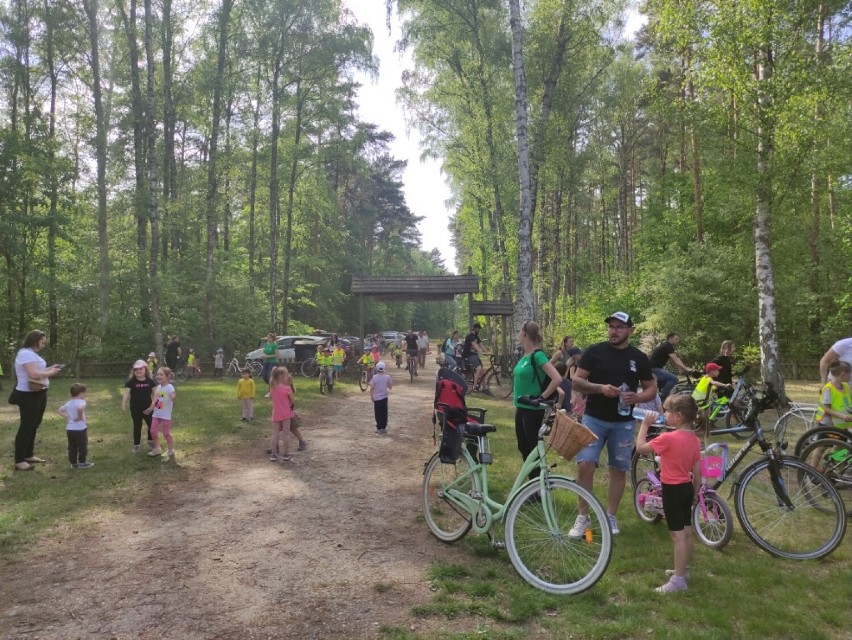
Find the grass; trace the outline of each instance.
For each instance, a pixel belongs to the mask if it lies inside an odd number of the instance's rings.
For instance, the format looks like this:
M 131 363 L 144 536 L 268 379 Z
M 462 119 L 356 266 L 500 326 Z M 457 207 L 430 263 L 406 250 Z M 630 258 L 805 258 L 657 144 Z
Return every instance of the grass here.
M 464 551 L 462 563 L 433 565 L 427 577 L 433 589 L 432 599 L 417 606 L 411 613 L 451 630 L 415 632 L 408 628 L 380 627 L 381 637 L 389 640 L 486 638 L 513 640 L 533 636 L 551 638 L 690 638 L 751 637 L 829 639 L 848 638 L 848 609 L 852 596 L 852 533 L 832 555 L 822 561 L 801 563 L 776 559 L 756 548 L 737 527 L 732 543 L 721 553 L 696 545 L 689 592 L 663 598 L 652 591 L 664 581 L 663 570 L 672 566 L 671 545 L 665 525 L 645 525 L 634 516 L 629 489 L 619 511 L 622 532 L 616 539 L 611 564 L 601 581 L 586 593 L 568 597 L 551 596 L 528 586 L 514 571 L 505 552 L 492 550 L 486 537 L 472 533 L 454 545 Z M 0 419 L 3 425 L 0 447 L 6 454 L 6 464 L 0 465 L 0 554 L 7 558 L 35 540 L 49 537 L 82 519 L 122 508 L 153 483 L 178 484 L 186 480 L 189 470 L 204 468 L 210 453 L 248 440 L 265 429 L 269 408 L 259 401 L 255 423 L 240 423 L 234 381 L 205 380 L 179 385 L 175 416 L 177 465 L 128 454 L 132 443 L 130 418 L 119 410 L 122 380 L 88 381 L 88 413 L 91 459 L 97 463 L 94 473 L 70 470 L 64 456 L 66 445 L 63 420 L 54 412 L 67 396 L 69 383 L 61 380 L 51 388 L 48 411 L 37 438 L 36 453 L 53 461 L 35 473 L 13 472 L 11 452 L 17 423 L 17 408 L 0 404 Z M 489 470 L 492 493 L 499 497 L 509 489 L 521 463 L 515 444 L 511 406 L 485 400 L 489 421 L 499 425 L 491 440 L 495 462 Z M 319 399 L 317 387 L 297 377 L 299 407 L 304 407 Z M 787 384 L 794 399 L 808 401 L 817 395 L 817 384 Z M 573 476 L 575 465 L 562 461 L 554 472 Z M 372 585 L 377 594 L 392 593 L 397 585 L 385 583 Z M 603 486 L 601 471 L 597 479 L 598 496 Z
M 415 608 L 418 616 L 459 621 L 464 618 L 477 622 L 475 630 L 462 632 L 438 631 L 419 634 L 396 628 L 383 630 L 383 638 L 520 638 L 532 635 L 550 638 L 699 638 L 740 637 L 848 639 L 848 609 L 852 594 L 849 578 L 852 561 L 852 533 L 831 556 L 816 562 L 792 562 L 771 557 L 752 543 L 737 524 L 732 542 L 723 551 L 713 551 L 696 543 L 689 592 L 666 597 L 652 591 L 666 580 L 662 570 L 672 566 L 672 546 L 664 522 L 654 526 L 642 523 L 632 510 L 632 492 L 627 489 L 618 513 L 622 533 L 616 538 L 611 562 L 605 575 L 589 592 L 564 598 L 546 594 L 526 585 L 514 572 L 506 553 L 492 550 L 486 537 L 472 533 L 455 544 L 466 551 L 470 561 L 452 565 L 435 564 L 429 576 L 435 594 L 431 602 Z M 471 403 L 488 408 L 487 420 L 499 426 L 490 439 L 495 462 L 489 470 L 491 496 L 506 495 L 521 465 L 514 437 L 511 406 L 477 398 Z M 789 383 L 788 391 L 796 401 L 811 401 L 818 393 L 817 383 Z M 560 460 L 555 473 L 574 476 L 576 465 Z M 603 498 L 605 475 L 603 468 L 596 476 L 596 494 Z M 730 485 L 721 489 L 733 511 L 733 500 L 727 495 Z M 738 441 L 728 440 L 735 449 Z M 768 413 L 762 422 L 771 421 Z

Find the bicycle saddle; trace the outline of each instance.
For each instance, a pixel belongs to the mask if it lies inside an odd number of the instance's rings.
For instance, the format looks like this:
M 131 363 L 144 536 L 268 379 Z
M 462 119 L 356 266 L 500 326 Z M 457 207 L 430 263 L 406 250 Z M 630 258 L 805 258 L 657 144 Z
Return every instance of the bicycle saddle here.
M 466 422 L 463 426 L 464 435 L 477 436 L 483 436 L 489 433 L 496 431 L 496 426 L 489 424 L 485 424 Z

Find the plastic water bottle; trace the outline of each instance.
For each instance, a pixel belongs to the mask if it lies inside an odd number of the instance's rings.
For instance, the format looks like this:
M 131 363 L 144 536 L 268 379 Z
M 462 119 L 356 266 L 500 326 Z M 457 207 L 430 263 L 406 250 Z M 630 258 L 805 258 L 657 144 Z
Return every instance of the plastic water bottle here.
M 623 398 L 625 393 L 630 390 L 627 384 L 624 381 L 619 388 L 620 391 L 617 409 L 618 414 L 622 416 L 629 416 L 631 413 L 631 406 L 624 402 Z

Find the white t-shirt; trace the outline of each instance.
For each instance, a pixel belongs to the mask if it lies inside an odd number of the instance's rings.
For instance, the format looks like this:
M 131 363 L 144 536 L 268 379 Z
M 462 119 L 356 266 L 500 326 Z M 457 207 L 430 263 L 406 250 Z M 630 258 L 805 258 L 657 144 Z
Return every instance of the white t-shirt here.
M 417 342 L 418 348 L 422 349 L 426 349 L 427 348 L 429 344 L 429 340 L 427 335 L 424 335 L 417 338 Z
M 66 415 L 67 424 L 66 429 L 70 431 L 81 431 L 87 428 L 85 413 L 86 404 L 86 400 L 81 398 L 72 398 L 59 409 Z M 82 416 L 80 420 L 76 419 L 80 410 Z
M 392 386 L 392 382 L 390 376 L 385 373 L 376 373 L 372 378 L 369 384 L 373 389 L 372 397 L 374 401 L 388 398 L 389 394 L 389 390 Z
M 852 364 L 852 337 L 839 340 L 831 346 L 831 350 L 837 354 L 839 360 Z
M 153 417 L 159 418 L 165 420 L 171 420 L 172 416 L 172 411 L 174 403 L 172 397 L 175 392 L 174 386 L 170 383 L 163 385 L 157 385 L 154 394 L 154 404 Z
M 18 391 L 27 392 L 31 391 L 28 382 L 29 376 L 26 370 L 25 365 L 29 363 L 37 363 L 37 369 L 42 370 L 46 369 L 46 361 L 42 358 L 33 350 L 29 348 L 23 348 L 17 352 L 15 360 L 16 388 Z M 40 378 L 45 387 L 49 386 L 49 378 Z

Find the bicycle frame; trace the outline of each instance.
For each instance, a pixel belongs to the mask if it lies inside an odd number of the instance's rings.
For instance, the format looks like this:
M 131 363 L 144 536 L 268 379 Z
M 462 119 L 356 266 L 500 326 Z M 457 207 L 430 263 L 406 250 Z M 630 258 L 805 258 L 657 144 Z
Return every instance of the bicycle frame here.
M 472 476 L 473 495 L 456 490 L 450 486 L 445 489 L 445 496 L 472 515 L 472 529 L 478 533 L 487 533 L 492 529 L 495 522 L 502 520 L 515 495 L 529 483 L 538 482 L 541 496 L 547 496 L 546 483 L 550 476 L 546 456 L 546 444 L 542 438 L 549 430 L 546 416 L 539 433 L 539 438 L 536 449 L 532 451 L 524 462 L 503 504 L 492 498 L 489 491 L 487 467 L 489 463 L 483 463 L 475 460 L 466 447 L 462 446 L 462 454 L 470 466 L 470 471 L 461 475 L 457 480 L 466 480 Z M 545 499 L 543 503 L 547 525 L 552 530 L 557 528 L 552 507 Z M 479 451 L 490 455 L 486 434 L 476 436 Z M 528 480 L 528 474 L 537 468 L 541 470 L 538 480 Z

